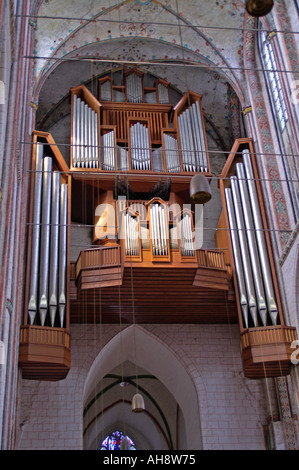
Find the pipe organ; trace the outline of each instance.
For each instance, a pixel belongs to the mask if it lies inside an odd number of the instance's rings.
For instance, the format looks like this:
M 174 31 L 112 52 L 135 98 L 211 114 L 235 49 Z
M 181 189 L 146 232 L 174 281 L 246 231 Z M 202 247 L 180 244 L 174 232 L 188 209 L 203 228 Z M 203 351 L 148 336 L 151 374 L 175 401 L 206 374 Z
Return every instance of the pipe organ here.
M 230 228 L 233 233 L 232 238 L 234 257 L 237 268 L 237 275 L 244 322 L 248 326 L 251 320 L 254 326 L 271 324 L 277 325 L 278 309 L 274 291 L 272 273 L 271 273 L 260 209 L 249 150 L 244 149 L 242 161 L 236 164 L 236 176 L 230 176 L 231 187 L 225 189 L 225 193 L 229 217 Z
M 47 322 L 53 326 L 58 323 L 62 329 L 65 324 L 66 288 L 66 250 L 67 212 L 67 183 L 60 184 L 60 175 L 59 171 L 53 171 L 52 158 L 44 155 L 44 147 L 42 143 L 37 144 L 34 197 L 33 205 L 32 236 L 28 313 L 30 324 L 40 323 L 43 327 Z
M 210 170 L 203 116 L 201 105 L 201 96 L 191 92 L 186 93 L 174 109 L 170 102 L 169 84 L 159 78 L 153 87 L 144 86 L 142 73 L 133 68 L 124 72 L 124 84 L 114 84 L 114 80 L 109 76 L 99 79 L 99 102 L 84 85 L 71 89 L 72 117 L 71 160 L 71 168 L 76 171 L 80 170 L 109 172 L 144 171 L 163 174 L 172 173 L 184 174 L 201 172 L 209 176 Z M 169 116 L 173 108 L 173 115 L 173 122 L 169 122 Z
M 289 369 L 291 352 L 290 345 L 296 338 L 295 328 L 285 326 L 272 254 L 271 243 L 264 214 L 262 194 L 253 153 L 252 143 L 250 139 L 239 139 L 235 144 L 220 177 L 219 183 L 222 199 L 224 217 L 221 217 L 218 229 L 226 231 L 228 243 L 227 248 L 230 254 L 230 262 L 233 268 L 233 274 L 240 318 L 241 336 L 241 346 L 245 375 L 250 378 L 266 377 L 286 374 Z M 225 244 L 225 238 L 220 233 L 216 238 L 216 245 Z
M 100 321 L 114 323 L 119 321 L 117 302 L 121 299 L 125 322 L 132 322 L 132 278 L 134 274 L 134 313 L 141 322 L 198 323 L 239 323 L 241 350 L 245 377 L 253 378 L 287 375 L 290 368 L 291 342 L 296 339 L 296 329 L 285 325 L 261 191 L 251 139 L 237 139 L 219 177 L 222 211 L 215 237 L 217 250 L 197 249 L 203 213 L 190 204 L 190 182 L 194 174 L 201 173 L 197 178 L 211 177 L 209 158 L 200 95 L 190 91 L 172 108 L 168 83 L 160 79 L 144 80 L 143 74 L 134 68 L 112 77 L 106 76 L 99 80 L 98 100 L 83 84 L 70 90 L 71 119 L 70 166 L 66 164 L 50 134 L 36 131 L 33 136 L 32 168 L 29 209 L 28 260 L 24 309 L 24 323 L 21 327 L 19 361 L 26 379 L 58 380 L 66 376 L 70 367 L 70 322 L 76 323 Z M 71 249 L 78 250 L 76 259 L 70 260 L 71 228 L 73 222 L 84 228 L 84 246 L 76 239 Z M 100 297 L 102 305 L 95 305 Z
M 23 378 L 45 380 L 58 380 L 66 376 L 70 367 L 69 301 L 69 260 L 68 255 L 69 245 L 70 205 L 69 198 L 71 187 L 71 182 L 65 162 L 50 134 L 35 131 L 33 138 L 32 167 L 30 193 L 30 218 L 28 228 L 28 247 L 27 280 L 24 304 L 24 323 L 21 327 L 20 334 L 20 342 L 19 363 L 23 368 Z

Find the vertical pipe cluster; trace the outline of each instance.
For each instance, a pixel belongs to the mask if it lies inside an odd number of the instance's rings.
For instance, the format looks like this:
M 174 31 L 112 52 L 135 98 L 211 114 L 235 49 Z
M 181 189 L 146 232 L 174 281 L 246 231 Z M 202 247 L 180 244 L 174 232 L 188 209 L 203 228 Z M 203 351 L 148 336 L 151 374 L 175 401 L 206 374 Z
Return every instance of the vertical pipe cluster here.
M 169 102 L 168 88 L 163 85 L 162 83 L 159 83 L 157 89 L 158 87 L 158 95 L 159 103 L 162 104 L 168 104 Z
M 164 172 L 163 158 L 162 151 L 162 147 L 158 147 L 160 148 L 152 149 L 152 153 L 153 171 L 156 172 Z
M 84 168 L 99 168 L 98 135 L 98 114 L 76 95 L 73 95 L 73 132 L 72 161 L 73 167 Z
M 110 170 L 115 171 L 115 134 L 113 130 L 111 131 L 106 133 L 101 136 L 101 169 L 104 170 Z
M 60 184 L 60 175 L 58 171 L 53 171 L 52 158 L 44 155 L 43 144 L 37 143 L 36 148 L 36 166 L 35 171 L 32 228 L 30 268 L 28 314 L 30 325 L 38 323 L 43 326 L 48 322 L 53 327 L 58 320 L 60 328 L 64 326 L 65 317 L 66 295 L 67 225 L 67 184 Z
M 137 218 L 127 213 L 124 215 L 125 229 L 125 252 L 127 256 L 138 256 L 139 254 L 139 239 L 138 222 Z
M 167 239 L 169 238 L 168 232 L 168 228 L 166 226 L 165 208 L 160 204 L 150 204 L 150 219 L 151 235 L 153 254 L 155 256 L 166 256 L 168 253 Z
M 143 99 L 142 82 L 142 80 L 140 76 L 133 73 L 129 75 L 128 74 L 126 81 L 127 101 L 133 103 L 142 103 Z
M 139 122 L 138 122 L 130 127 L 130 135 L 131 157 L 131 161 L 132 169 L 137 170 L 151 170 L 151 152 L 149 138 L 149 132 L 147 127 L 143 125 Z
M 117 145 L 117 166 L 118 170 L 123 171 L 129 171 L 129 165 L 128 154 L 128 150 L 125 148 Z
M 190 214 L 185 214 L 179 222 L 179 233 L 180 239 L 181 255 L 184 256 L 194 256 L 194 240 L 192 231 L 192 227 L 191 218 Z
M 178 143 L 176 138 L 171 135 L 167 134 L 164 133 L 164 147 L 165 151 L 166 167 L 167 172 L 172 173 L 180 172 L 180 164 L 178 147 Z
M 202 119 L 199 102 L 197 101 L 178 116 L 178 122 L 181 145 L 183 168 L 184 171 L 193 172 L 208 172 L 207 151 L 205 143 Z
M 265 326 L 269 324 L 277 325 L 278 309 L 275 297 L 272 274 L 269 261 L 267 247 L 255 180 L 249 151 L 244 149 L 242 162 L 236 164 L 236 176 L 230 177 L 231 187 L 225 189 L 225 193 L 235 264 L 242 313 L 245 326 Z
M 104 101 L 111 101 L 111 82 L 108 80 L 101 84 L 101 100 Z

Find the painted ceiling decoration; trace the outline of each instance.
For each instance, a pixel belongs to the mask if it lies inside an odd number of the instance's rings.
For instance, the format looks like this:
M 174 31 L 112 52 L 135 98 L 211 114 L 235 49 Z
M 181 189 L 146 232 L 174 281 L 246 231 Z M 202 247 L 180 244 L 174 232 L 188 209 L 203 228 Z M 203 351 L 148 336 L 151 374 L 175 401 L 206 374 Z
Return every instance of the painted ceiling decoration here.
M 38 105 L 37 128 L 50 127 L 59 114 L 64 117 L 68 112 L 67 104 L 69 89 L 80 84 L 89 84 L 91 80 L 120 69 L 126 63 L 152 75 L 167 80 L 180 95 L 191 89 L 202 95 L 202 103 L 208 134 L 217 149 L 228 150 L 236 137 L 242 135 L 241 108 L 248 104 L 243 58 L 243 34 L 245 14 L 245 0 L 203 0 L 199 2 L 195 0 L 150 0 L 100 0 L 70 1 L 46 0 L 35 2 L 34 13 L 36 20 L 33 56 L 34 68 L 32 101 Z

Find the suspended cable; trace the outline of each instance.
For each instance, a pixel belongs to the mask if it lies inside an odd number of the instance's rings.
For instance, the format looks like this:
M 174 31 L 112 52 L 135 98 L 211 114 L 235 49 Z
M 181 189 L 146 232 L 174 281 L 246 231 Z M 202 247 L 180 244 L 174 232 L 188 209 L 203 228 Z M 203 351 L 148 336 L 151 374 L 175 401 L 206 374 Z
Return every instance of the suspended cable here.
M 268 72 L 268 69 L 258 68 L 234 67 L 225 66 L 221 65 L 217 65 L 213 63 L 209 64 L 205 64 L 186 62 L 180 62 L 179 59 L 171 59 L 166 62 L 160 61 L 156 59 L 152 61 L 125 60 L 108 58 L 104 59 L 101 59 L 97 57 L 72 57 L 68 58 L 60 57 L 52 57 L 32 55 L 24 55 L 23 58 L 32 60 L 40 60 L 62 62 L 80 62 L 78 61 L 87 62 L 92 61 L 100 63 L 127 65 L 131 64 L 140 66 L 144 65 L 169 66 L 192 68 L 196 69 L 199 68 L 211 70 L 211 69 L 220 70 L 238 71 L 263 72 Z M 292 70 L 286 70 L 276 69 L 271 72 L 288 73 L 292 74 L 296 73 Z M 191 49 L 185 49 L 191 52 L 195 52 Z M 73 51 L 69 52 L 73 54 Z
M 193 29 L 195 28 L 211 30 L 237 31 L 246 32 L 258 32 L 261 30 L 258 28 L 250 28 L 223 26 L 213 26 L 181 23 L 181 26 L 177 23 L 158 22 L 152 21 L 132 21 L 107 19 L 99 18 L 95 19 L 91 18 L 65 17 L 60 16 L 34 15 L 15 15 L 16 17 L 29 18 L 35 21 L 39 19 L 69 21 L 74 21 L 90 23 L 107 23 L 126 24 L 131 25 L 132 23 L 136 24 L 145 25 L 151 25 L 160 26 L 190 28 Z M 275 33 L 290 34 L 299 34 L 299 31 L 283 30 L 276 30 L 275 28 Z M 265 32 L 271 33 L 273 31 L 272 29 Z M 187 21 L 185 20 L 182 18 L 183 21 Z

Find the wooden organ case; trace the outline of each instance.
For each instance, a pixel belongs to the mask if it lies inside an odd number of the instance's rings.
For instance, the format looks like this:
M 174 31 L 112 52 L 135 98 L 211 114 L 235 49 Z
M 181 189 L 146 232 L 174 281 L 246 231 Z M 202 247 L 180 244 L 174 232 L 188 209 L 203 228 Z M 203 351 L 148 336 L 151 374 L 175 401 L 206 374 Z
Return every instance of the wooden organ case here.
M 252 324 L 250 313 L 245 316 L 236 273 L 237 260 L 230 237 L 225 178 L 220 183 L 223 210 L 216 237 L 216 250 L 203 249 L 195 237 L 202 224 L 202 206 L 191 203 L 189 187 L 192 176 L 199 173 L 210 179 L 211 171 L 200 95 L 189 90 L 173 108 L 170 99 L 170 86 L 165 80 L 157 79 L 152 86 L 145 86 L 144 74 L 134 68 L 123 71 L 121 83 L 115 83 L 111 75 L 98 79 L 98 98 L 83 84 L 70 90 L 71 119 L 70 164 L 66 164 L 49 133 L 33 132 L 33 142 L 28 244 L 28 264 L 24 311 L 24 323 L 21 327 L 19 362 L 25 379 L 58 380 L 65 377 L 70 367 L 70 323 L 119 323 L 120 308 L 123 323 L 203 323 L 214 324 L 241 323 L 241 346 L 245 375 L 252 378 L 289 373 L 290 342 L 295 336 L 295 329 L 284 326 L 278 294 L 275 325 Z M 54 221 L 63 209 L 50 209 L 50 201 L 37 194 L 37 155 L 41 152 L 50 154 L 53 174 L 57 169 L 60 175 L 58 186 L 65 189 L 67 196 L 63 222 Z M 80 247 L 76 259 L 70 259 L 71 227 L 72 223 L 92 228 L 87 245 Z M 235 170 L 235 146 L 221 176 L 232 175 Z M 44 234 L 42 209 L 47 208 L 51 232 Z M 252 152 L 251 142 L 241 140 L 241 144 Z M 56 225 L 66 228 L 55 237 Z M 35 206 L 41 208 L 38 220 Z M 273 349 L 278 340 L 279 346 L 274 354 Z M 38 235 L 33 227 L 40 227 Z M 55 246 L 58 256 L 54 258 Z
M 288 375 L 291 366 L 292 342 L 297 340 L 296 328 L 286 325 L 281 301 L 273 256 L 270 236 L 264 206 L 260 180 L 256 163 L 252 139 L 237 139 L 227 160 L 219 179 L 223 210 L 220 219 L 216 239 L 216 245 L 226 246 L 227 252 L 227 261 L 231 266 L 234 280 L 237 306 L 238 310 L 241 339 L 240 344 L 245 376 L 249 378 L 262 378 Z

